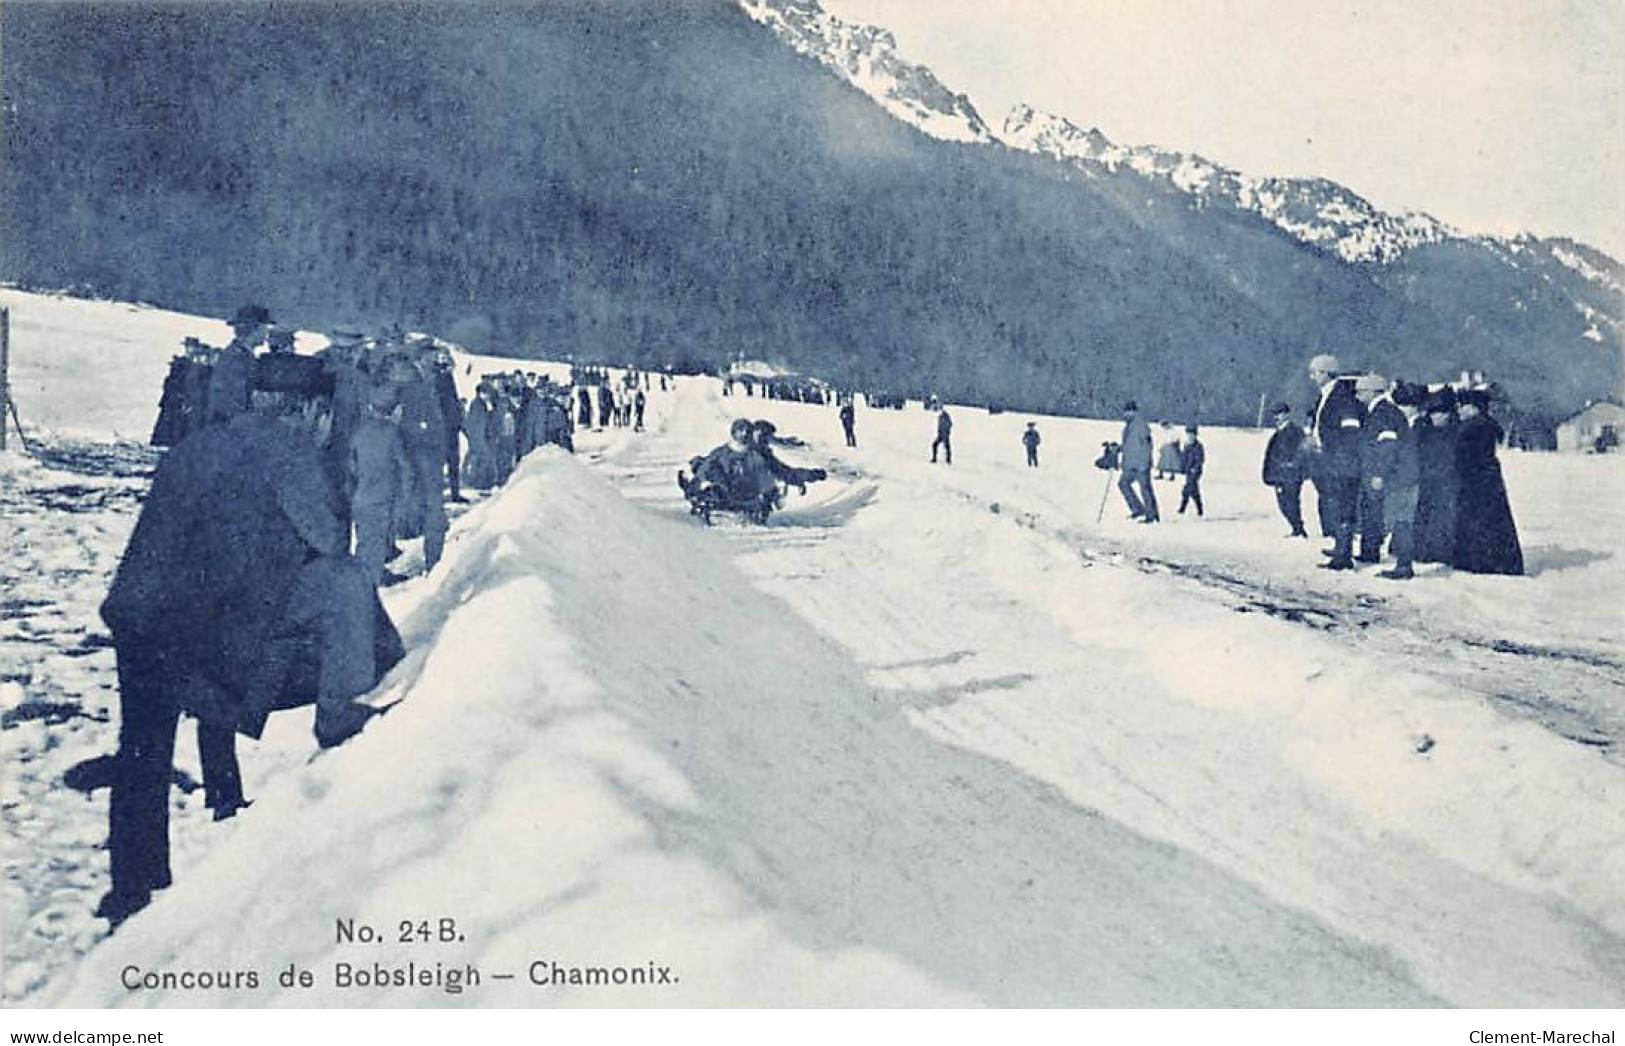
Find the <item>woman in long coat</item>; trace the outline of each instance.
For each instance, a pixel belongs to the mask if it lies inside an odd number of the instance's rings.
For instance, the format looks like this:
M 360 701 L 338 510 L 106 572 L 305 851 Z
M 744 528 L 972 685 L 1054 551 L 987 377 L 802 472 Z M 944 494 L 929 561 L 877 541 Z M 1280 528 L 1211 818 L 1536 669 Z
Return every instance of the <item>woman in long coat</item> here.
M 1456 447 L 1457 495 L 1456 541 L 1452 566 L 1468 572 L 1519 575 L 1524 573 L 1523 557 L 1495 449 L 1502 435 L 1502 428 L 1487 412 L 1489 397 L 1484 391 L 1470 390 L 1459 395 L 1458 413 L 1461 418 Z
M 1456 540 L 1457 496 L 1458 484 L 1455 459 L 1458 430 L 1455 396 L 1451 390 L 1445 389 L 1430 396 L 1415 426 L 1418 437 L 1420 479 L 1418 503 L 1415 522 L 1416 545 L 1415 560 L 1419 562 L 1449 563 L 1453 560 Z

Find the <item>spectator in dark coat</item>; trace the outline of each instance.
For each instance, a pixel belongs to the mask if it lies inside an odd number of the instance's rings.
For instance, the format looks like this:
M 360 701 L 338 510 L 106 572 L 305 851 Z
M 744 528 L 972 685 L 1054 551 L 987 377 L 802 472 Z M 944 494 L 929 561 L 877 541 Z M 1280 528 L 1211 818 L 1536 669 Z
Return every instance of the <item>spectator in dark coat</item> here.
M 272 318 L 263 306 L 249 305 L 239 309 L 229 322 L 234 332 L 233 339 L 216 358 L 210 378 L 208 408 L 210 421 L 227 420 L 248 410 L 255 349 L 265 341 Z
M 1186 426 L 1184 443 L 1181 448 L 1181 469 L 1185 478 L 1181 493 L 1181 501 L 1178 511 L 1182 515 L 1189 504 L 1194 504 L 1199 518 L 1204 512 L 1199 484 L 1205 465 L 1205 450 L 1198 437 L 1198 431 L 1196 425 Z
M 452 369 L 452 356 L 447 352 L 441 351 L 436 355 L 433 376 L 436 401 L 444 432 L 443 441 L 445 475 L 452 502 L 465 502 L 461 494 L 461 436 L 464 412 L 461 400 L 458 394 Z
M 635 414 L 635 421 L 634 430 L 640 432 L 644 430 L 644 417 L 647 401 L 645 390 L 640 389 L 635 392 L 633 403 Z
M 1372 480 L 1377 476 L 1388 451 L 1382 444 L 1396 441 L 1408 427 L 1403 415 L 1388 394 L 1389 382 L 1380 375 L 1366 374 L 1355 380 L 1356 397 L 1364 409 L 1360 432 L 1360 492 L 1358 505 L 1359 561 L 1363 563 L 1379 563 L 1385 537 L 1384 508 L 1386 485 Z
M 1329 561 L 1321 566 L 1335 570 L 1353 569 L 1353 539 L 1358 512 L 1360 485 L 1360 432 L 1364 409 L 1355 395 L 1353 378 L 1337 375 L 1338 361 L 1334 356 L 1320 355 L 1311 360 L 1309 368 L 1311 379 L 1320 385 L 1320 399 L 1316 410 L 1313 431 L 1315 455 L 1313 468 L 1316 486 L 1335 539 Z
M 186 435 L 186 397 L 187 373 L 192 366 L 188 357 L 184 354 L 173 357 L 162 387 L 158 417 L 149 441 L 152 446 L 172 447 Z M 7 421 L 0 417 L 0 422 Z
M 1138 413 L 1137 404 L 1132 400 L 1124 403 L 1125 422 L 1121 439 L 1120 477 L 1118 487 L 1130 511 L 1130 517 L 1144 523 L 1158 523 L 1160 516 L 1151 479 L 1152 457 L 1152 438 L 1149 425 Z M 1140 495 L 1136 497 L 1135 484 L 1140 486 Z
M 1027 427 L 1022 436 L 1022 441 L 1026 451 L 1026 459 L 1028 467 L 1037 467 L 1039 463 L 1038 458 L 1038 448 L 1041 442 L 1041 437 L 1036 427 L 1036 423 L 1029 421 Z
M 1273 410 L 1276 431 L 1272 435 L 1265 452 L 1262 469 L 1262 481 L 1274 489 L 1279 510 L 1291 528 L 1290 537 L 1308 537 L 1301 514 L 1301 488 L 1304 478 L 1304 431 L 1293 419 L 1290 404 L 1278 403 Z
M 252 412 L 199 430 L 171 451 L 160 465 L 100 613 L 114 637 L 120 689 L 119 751 L 109 814 L 111 889 L 96 911 L 116 924 L 148 903 L 152 891 L 169 886 L 168 800 L 178 715 L 189 711 L 208 727 L 205 778 L 216 777 L 216 803 L 241 803 L 231 739 L 234 730 L 258 737 L 270 710 L 315 702 L 318 743 L 335 744 L 357 732 L 371 711 L 355 703 L 403 653 L 398 637 L 359 564 L 349 556 L 314 434 L 326 429 L 325 406 L 283 393 L 255 393 Z
M 943 452 L 946 464 L 952 465 L 951 431 L 953 422 L 950 413 L 944 408 L 940 408 L 937 413 L 936 438 L 931 446 L 931 462 L 936 463 L 938 459 L 938 452 L 939 446 Z
M 1503 434 L 1500 425 L 1487 413 L 1490 399 L 1486 391 L 1468 390 L 1458 395 L 1458 412 L 1461 422 L 1456 445 L 1457 499 L 1456 541 L 1452 565 L 1457 569 L 1477 573 L 1520 575 L 1524 572 L 1523 556 L 1495 449 Z
M 1415 526 L 1416 542 L 1415 560 L 1422 562 L 1451 563 L 1455 554 L 1457 482 L 1455 458 L 1458 429 L 1455 391 L 1445 388 L 1430 394 L 1424 408 L 1426 413 L 1415 422 L 1419 439 L 1420 484 Z
M 577 422 L 578 426 L 584 429 L 592 427 L 593 409 L 591 395 L 587 387 L 577 387 L 578 407 L 578 413 Z
M 598 394 L 599 398 L 599 416 L 598 427 L 602 429 L 610 426 L 614 420 L 616 401 L 610 386 L 607 382 L 599 386 Z
M 494 447 L 500 421 L 495 402 L 496 393 L 493 386 L 482 380 L 468 406 L 464 424 L 464 432 L 468 441 L 468 449 L 463 468 L 463 478 L 466 485 L 475 490 L 489 490 L 497 484 Z
M 855 408 L 850 398 L 847 402 L 843 403 L 839 409 L 839 418 L 842 426 L 846 446 L 854 449 L 857 445 L 855 434 Z
M 1378 397 L 1370 406 L 1365 424 L 1376 435 L 1363 446 L 1365 482 L 1382 494 L 1383 530 L 1391 536 L 1391 550 L 1397 563 L 1394 568 L 1379 575 L 1396 581 L 1413 577 L 1415 511 L 1418 500 L 1420 474 L 1417 431 L 1412 423 L 1426 391 L 1409 383 L 1398 383 L 1393 390 Z

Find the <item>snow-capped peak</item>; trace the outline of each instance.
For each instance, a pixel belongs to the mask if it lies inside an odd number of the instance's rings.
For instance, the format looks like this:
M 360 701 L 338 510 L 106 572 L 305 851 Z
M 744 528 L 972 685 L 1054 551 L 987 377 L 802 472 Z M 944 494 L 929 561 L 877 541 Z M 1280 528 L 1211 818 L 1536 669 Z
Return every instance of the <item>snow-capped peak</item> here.
M 1344 187 L 1324 179 L 1253 178 L 1195 155 L 1145 146 L 1118 145 L 1096 128 L 1083 129 L 1065 118 L 1018 104 L 1005 119 L 1002 138 L 1007 145 L 1070 163 L 1089 173 L 1100 168 L 1114 172 L 1125 167 L 1144 177 L 1167 182 L 1188 195 L 1199 208 L 1218 202 L 1256 213 L 1296 239 L 1328 251 L 1349 262 L 1389 262 L 1413 247 L 1457 235 L 1452 229 L 1428 215 L 1416 212 L 1390 215 Z
M 814 57 L 882 105 L 888 112 L 933 137 L 952 141 L 986 143 L 997 140 L 966 96 L 949 91 L 928 68 L 906 61 L 897 54 L 895 37 L 885 29 L 846 22 L 823 10 L 816 0 L 740 0 L 741 7 L 756 21 L 768 27 L 797 52 Z

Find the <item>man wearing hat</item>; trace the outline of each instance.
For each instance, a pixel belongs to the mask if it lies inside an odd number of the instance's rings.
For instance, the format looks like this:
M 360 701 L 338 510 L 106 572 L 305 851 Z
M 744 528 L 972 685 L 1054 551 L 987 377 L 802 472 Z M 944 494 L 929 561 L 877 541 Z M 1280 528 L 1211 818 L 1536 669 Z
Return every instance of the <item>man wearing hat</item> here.
M 951 433 L 953 421 L 946 408 L 938 407 L 937 412 L 936 438 L 931 447 L 931 462 L 936 463 L 938 459 L 938 453 L 939 447 L 944 452 L 946 464 L 952 465 Z
M 1123 407 L 1125 421 L 1121 439 L 1120 476 L 1118 487 L 1130 512 L 1130 518 L 1143 523 L 1157 523 L 1160 516 L 1151 478 L 1153 459 L 1153 442 L 1149 424 L 1139 414 L 1136 401 L 1128 400 Z M 1137 482 L 1141 494 L 1137 497 L 1134 488 Z
M 1339 363 L 1335 356 L 1318 355 L 1309 362 L 1309 377 L 1321 388 L 1313 428 L 1315 455 L 1315 482 L 1323 510 L 1323 521 L 1330 524 L 1335 543 L 1323 568 L 1335 570 L 1353 569 L 1352 548 L 1360 495 L 1360 434 L 1365 409 L 1355 395 L 1354 378 L 1338 375 Z
M 447 425 L 441 414 L 435 385 L 408 353 L 397 354 L 387 368 L 388 380 L 396 385 L 400 410 L 400 433 L 412 470 L 410 487 L 401 517 L 408 525 L 402 536 L 423 535 L 425 571 L 432 570 L 441 557 L 448 525 L 443 502 Z
M 116 926 L 171 883 L 167 819 L 178 714 L 189 711 L 209 727 L 202 750 L 218 817 L 239 805 L 232 732 L 258 737 L 271 710 L 315 702 L 317 742 L 327 747 L 357 732 L 372 711 L 355 703 L 404 652 L 398 635 L 359 566 L 350 556 L 317 446 L 326 433 L 326 386 L 316 379 L 296 388 L 296 367 L 275 376 L 282 387 L 253 390 L 250 409 L 190 436 L 164 456 L 101 609 L 116 651 L 120 696 L 119 750 L 109 812 L 110 890 L 96 910 Z
M 1380 561 L 1385 535 L 1384 507 L 1394 447 L 1409 430 L 1409 423 L 1389 395 L 1390 382 L 1379 374 L 1364 374 L 1355 379 L 1355 394 L 1364 411 L 1360 429 L 1360 487 L 1358 505 L 1359 563 L 1375 564 Z
M 436 402 L 444 431 L 443 445 L 445 473 L 451 501 L 460 503 L 467 501 L 461 494 L 461 436 L 464 411 L 456 387 L 453 372 L 453 360 L 449 351 L 435 347 L 432 376 Z
M 413 467 L 403 443 L 397 419 L 398 386 L 384 379 L 371 386 L 349 445 L 347 473 L 351 480 L 350 515 L 355 531 L 354 554 L 375 586 L 384 581 L 392 543 L 395 522 L 401 503 L 413 488 Z
M 1371 459 L 1366 465 L 1367 483 L 1381 490 L 1382 529 L 1391 536 L 1391 549 L 1396 561 L 1395 568 L 1380 572 L 1379 576 L 1395 581 L 1413 578 L 1414 526 L 1419 497 L 1420 468 L 1419 457 L 1419 432 L 1415 424 L 1427 393 L 1421 386 L 1399 381 L 1393 389 L 1374 400 L 1368 412 L 1367 425 L 1376 429 L 1376 439 L 1364 444 Z
M 1304 477 L 1304 430 L 1293 420 L 1291 406 L 1283 401 L 1275 404 L 1272 411 L 1275 427 L 1264 456 L 1262 471 L 1262 482 L 1274 489 L 1279 510 L 1291 528 L 1288 537 L 1308 537 L 1301 514 L 1301 488 Z
M 1205 465 L 1205 450 L 1199 439 L 1197 425 L 1186 425 L 1184 438 L 1181 447 L 1181 462 L 1184 479 L 1178 513 L 1182 515 L 1189 504 L 1194 504 L 1198 517 L 1203 515 L 1204 511 L 1199 484 Z
M 371 383 L 370 377 L 360 365 L 367 340 L 356 324 L 344 324 L 328 332 L 328 346 L 318 355 L 330 376 L 334 387 L 330 438 L 324 450 L 324 460 L 331 480 L 341 495 L 341 526 L 347 534 L 350 526 L 349 507 L 354 487 L 354 477 L 351 473 L 350 444 L 359 421 Z
M 267 309 L 259 305 L 245 305 L 228 321 L 233 331 L 233 339 L 214 361 L 208 393 L 208 416 L 211 421 L 227 420 L 248 410 L 255 348 L 264 343 L 271 319 Z

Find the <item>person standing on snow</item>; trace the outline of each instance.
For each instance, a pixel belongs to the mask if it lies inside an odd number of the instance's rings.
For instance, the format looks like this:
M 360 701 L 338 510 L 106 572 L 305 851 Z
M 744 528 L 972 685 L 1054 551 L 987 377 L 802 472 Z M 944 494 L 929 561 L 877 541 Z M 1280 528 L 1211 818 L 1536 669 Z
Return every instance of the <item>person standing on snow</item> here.
M 1182 458 L 1179 438 L 1174 434 L 1171 423 L 1164 421 L 1160 425 L 1163 441 L 1158 449 L 1156 465 L 1156 479 L 1174 480 L 1182 469 Z
M 450 353 L 442 349 L 436 352 L 432 374 L 435 397 L 443 430 L 444 471 L 450 495 L 449 501 L 461 503 L 467 501 L 461 494 L 461 434 L 464 415 L 463 405 L 456 388 L 452 367 L 453 361 Z
M 1121 439 L 1120 476 L 1118 487 L 1130 512 L 1130 518 L 1145 523 L 1157 523 L 1160 516 L 1151 478 L 1152 458 L 1152 438 L 1148 423 L 1139 415 L 1136 401 L 1130 400 L 1123 405 L 1125 421 Z M 1135 484 L 1139 485 L 1141 493 L 1136 497 Z
M 839 418 L 843 429 L 845 444 L 848 448 L 856 448 L 857 444 L 855 436 L 855 409 L 852 401 L 849 397 L 841 406 L 839 410 Z
M 1391 536 L 1391 550 L 1397 563 L 1394 568 L 1379 572 L 1379 576 L 1392 580 L 1413 578 L 1414 524 L 1419 495 L 1419 434 L 1414 423 L 1426 391 L 1420 387 L 1401 382 L 1371 403 L 1366 423 L 1376 429 L 1377 439 L 1366 444 L 1366 452 L 1372 458 L 1365 466 L 1369 476 L 1366 482 L 1382 491 L 1382 529 Z
M 1358 509 L 1359 563 L 1375 564 L 1380 561 L 1385 535 L 1384 518 L 1385 482 L 1373 482 L 1387 457 L 1387 449 L 1378 445 L 1398 440 L 1402 430 L 1408 430 L 1408 424 L 1389 396 L 1389 381 L 1380 375 L 1366 374 L 1354 380 L 1355 395 L 1363 410 L 1359 439 L 1360 477 Z
M 644 418 L 647 400 L 646 392 L 641 388 L 636 391 L 633 402 L 635 413 L 635 420 L 634 431 L 640 432 L 644 431 Z
M 1188 505 L 1194 503 L 1198 517 L 1203 516 L 1204 512 L 1199 484 L 1205 464 L 1205 450 L 1199 439 L 1197 426 L 1190 425 L 1185 428 L 1185 435 L 1180 455 L 1181 470 L 1185 478 L 1181 493 L 1181 501 L 1177 512 L 1183 515 Z
M 1456 445 L 1458 431 L 1456 394 L 1453 389 L 1446 387 L 1429 394 L 1423 408 L 1426 413 L 1415 422 L 1419 438 L 1419 496 L 1415 524 L 1416 548 L 1416 561 L 1448 564 L 1453 560 L 1455 549 L 1457 504 Z
M 1284 402 L 1275 404 L 1273 411 L 1276 428 L 1266 448 L 1262 469 L 1262 481 L 1274 489 L 1279 510 L 1291 528 L 1288 537 L 1308 537 L 1303 522 L 1301 508 L 1301 488 L 1304 478 L 1304 431 L 1293 419 L 1290 405 Z
M 209 421 L 227 420 L 248 410 L 256 348 L 264 342 L 272 320 L 267 309 L 258 305 L 245 305 L 228 321 L 233 330 L 232 342 L 215 358 L 210 377 L 208 397 Z
M 1333 570 L 1353 570 L 1353 540 L 1360 496 L 1360 432 L 1365 409 L 1354 394 L 1354 378 L 1338 375 L 1338 358 L 1325 354 L 1314 357 L 1309 364 L 1309 375 L 1321 390 L 1312 431 L 1314 443 L 1313 473 L 1323 512 L 1323 521 L 1331 526 L 1335 546 L 1326 554 L 1331 558 L 1320 567 Z
M 350 515 L 355 531 L 354 554 L 375 586 L 385 581 L 395 523 L 401 503 L 413 487 L 413 470 L 398 425 L 398 386 L 383 380 L 372 388 L 350 442 L 349 474 L 351 478 Z
M 938 459 L 938 452 L 939 446 L 943 452 L 946 464 L 952 465 L 951 433 L 953 421 L 946 408 L 939 408 L 937 417 L 936 438 L 931 446 L 931 462 L 936 463 Z
M 1026 453 L 1026 462 L 1029 467 L 1038 467 L 1038 448 L 1041 442 L 1041 438 L 1034 421 L 1029 421 L 1022 438 Z
M 253 390 L 249 411 L 198 431 L 169 452 L 159 467 L 100 612 L 113 637 L 119 681 L 119 743 L 109 811 L 110 889 L 95 911 L 116 926 L 171 883 L 168 826 L 175 734 L 182 710 L 200 718 L 205 779 L 212 779 L 217 819 L 243 805 L 235 763 L 234 730 L 258 738 L 270 711 L 315 702 L 315 739 L 326 748 L 358 732 L 373 710 L 356 703 L 405 652 L 362 566 L 350 556 L 318 445 L 327 433 L 329 392 L 319 361 L 293 357 L 289 375 L 304 372 L 305 392 Z
M 1451 563 L 1456 569 L 1476 573 L 1523 575 L 1524 561 L 1496 451 L 1503 430 L 1489 414 L 1490 396 L 1486 390 L 1468 389 L 1458 394 L 1458 412 L 1461 422 L 1456 444 L 1457 503 L 1455 552 Z

